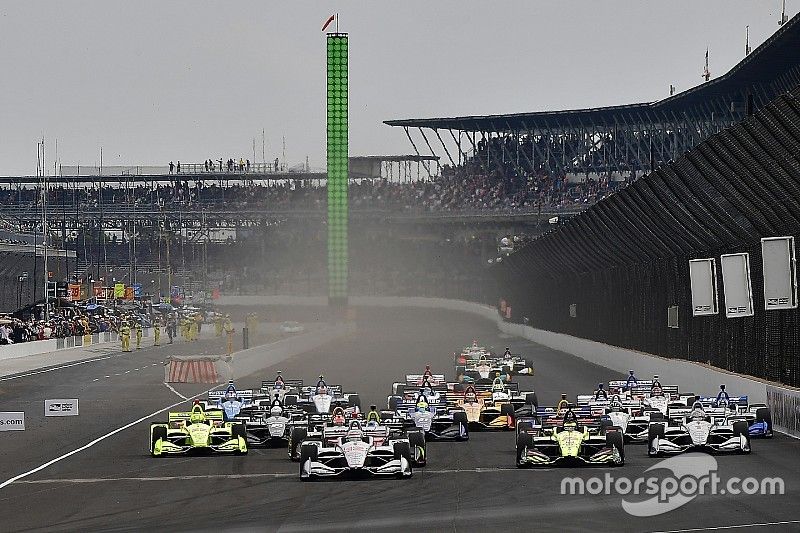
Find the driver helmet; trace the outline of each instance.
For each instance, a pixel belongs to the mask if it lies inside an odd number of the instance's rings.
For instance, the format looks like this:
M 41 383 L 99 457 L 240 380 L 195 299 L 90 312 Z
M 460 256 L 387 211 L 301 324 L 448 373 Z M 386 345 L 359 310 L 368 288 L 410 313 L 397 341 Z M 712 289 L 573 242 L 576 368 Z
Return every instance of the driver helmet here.
M 416 408 L 417 412 L 422 412 L 427 411 L 429 406 L 428 402 L 424 399 L 420 399 L 416 404 Z
M 190 422 L 193 423 L 201 423 L 205 421 L 205 416 L 202 410 L 203 409 L 193 409 L 190 415 Z
M 322 375 L 320 375 L 319 379 L 316 386 L 316 393 L 319 394 L 327 394 L 327 385 L 325 381 L 324 380 Z
M 276 406 L 271 407 L 270 411 L 270 415 L 273 417 L 277 417 L 281 415 L 282 411 L 281 407 L 276 405 Z
M 423 375 L 426 378 L 432 376 L 432 373 L 430 369 L 430 365 L 426 365 L 425 368 Z
M 337 407 L 333 413 L 332 421 L 334 425 L 340 426 L 344 425 L 346 421 L 344 411 L 341 407 Z
M 345 440 L 349 442 L 354 442 L 361 441 L 363 436 L 362 431 L 357 427 L 351 426 L 346 435 Z
M 614 397 L 616 398 L 612 400 L 609 405 L 609 409 L 614 412 L 620 412 L 622 409 L 622 404 L 619 400 L 618 397 Z
M 510 356 L 511 354 L 510 347 L 506 347 L 505 350 L 504 355 L 506 356 Z
M 474 388 L 473 387 L 469 387 L 465 390 L 464 394 L 466 403 L 467 402 L 476 402 L 477 400 L 477 394 Z
M 692 407 L 692 410 L 690 414 L 690 418 L 697 420 L 705 418 L 705 413 L 702 404 L 699 402 L 695 402 Z
M 564 430 L 577 430 L 577 418 L 574 412 L 570 409 L 564 414 L 563 424 Z
M 380 415 L 377 410 L 377 406 L 376 405 L 372 405 L 371 404 L 369 413 L 367 415 L 366 419 L 368 423 L 371 422 L 380 423 Z

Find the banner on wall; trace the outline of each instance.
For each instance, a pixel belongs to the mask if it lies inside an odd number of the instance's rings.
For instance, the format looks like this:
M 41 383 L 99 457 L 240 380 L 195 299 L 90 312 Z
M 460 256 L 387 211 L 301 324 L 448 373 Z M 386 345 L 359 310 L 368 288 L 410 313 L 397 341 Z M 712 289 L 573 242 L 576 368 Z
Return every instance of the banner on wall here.
M 122 283 L 116 283 L 113 288 L 114 292 L 113 294 L 114 298 L 118 298 L 120 299 L 125 297 L 125 285 Z
M 72 301 L 76 301 L 81 299 L 81 284 L 69 284 L 69 299 Z

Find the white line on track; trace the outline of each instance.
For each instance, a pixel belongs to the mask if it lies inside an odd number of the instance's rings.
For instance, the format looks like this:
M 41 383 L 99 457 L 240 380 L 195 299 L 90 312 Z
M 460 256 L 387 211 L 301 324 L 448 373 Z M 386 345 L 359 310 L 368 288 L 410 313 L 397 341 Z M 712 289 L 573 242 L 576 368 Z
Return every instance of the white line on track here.
M 0 381 L 5 381 L 12 380 L 39 374 L 46 373 L 62 369 L 108 359 L 115 357 L 119 357 L 123 354 L 114 354 L 102 357 L 94 358 L 62 365 L 40 370 L 38 370 L 21 374 L 10 376 L 0 378 Z
M 790 520 L 786 521 L 780 521 L 756 523 L 739 524 L 723 526 L 716 526 L 696 528 L 659 531 L 654 531 L 651 533 L 686 533 L 710 531 L 715 531 L 746 528 L 765 527 L 780 525 L 800 524 L 800 520 Z
M 46 468 L 69 457 L 87 449 L 108 438 L 148 419 L 171 409 L 185 402 L 186 400 L 182 400 L 138 419 L 97 438 L 74 450 L 53 459 L 29 471 L 20 474 L 0 483 L 0 489 L 4 488 L 9 485 L 19 480 L 29 476 Z M 188 400 L 196 398 L 208 393 L 216 388 L 216 386 L 187 399 Z
M 248 474 L 219 474 L 145 477 L 86 478 L 61 478 L 19 481 L 19 483 L 30 484 L 77 484 L 86 483 L 129 482 L 187 481 L 208 479 L 212 480 L 219 479 L 247 479 L 270 478 L 285 478 L 298 477 L 297 473 L 250 473 Z M 485 468 L 463 469 L 417 470 L 418 474 L 443 474 L 478 473 L 508 471 L 523 471 L 515 468 Z
M 170 390 L 182 399 L 187 400 L 188 398 L 180 393 L 176 390 L 169 384 L 165 382 L 164 385 Z

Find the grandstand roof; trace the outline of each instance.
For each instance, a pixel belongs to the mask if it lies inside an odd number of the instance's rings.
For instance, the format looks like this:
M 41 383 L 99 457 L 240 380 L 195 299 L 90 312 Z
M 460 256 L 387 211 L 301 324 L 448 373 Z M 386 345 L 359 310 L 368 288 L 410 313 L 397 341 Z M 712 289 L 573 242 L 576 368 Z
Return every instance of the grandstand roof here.
M 570 122 L 613 125 L 622 116 L 628 121 L 637 119 L 637 113 L 654 112 L 669 114 L 683 112 L 718 97 L 733 101 L 740 100 L 743 105 L 745 94 L 752 93 L 757 101 L 766 103 L 778 93 L 791 89 L 793 84 L 789 71 L 800 66 L 800 14 L 793 17 L 769 38 L 724 75 L 660 101 L 594 108 L 494 115 L 388 120 L 383 122 L 390 126 L 414 127 L 438 129 L 455 129 L 465 131 L 503 131 L 527 129 L 534 127 L 558 127 Z

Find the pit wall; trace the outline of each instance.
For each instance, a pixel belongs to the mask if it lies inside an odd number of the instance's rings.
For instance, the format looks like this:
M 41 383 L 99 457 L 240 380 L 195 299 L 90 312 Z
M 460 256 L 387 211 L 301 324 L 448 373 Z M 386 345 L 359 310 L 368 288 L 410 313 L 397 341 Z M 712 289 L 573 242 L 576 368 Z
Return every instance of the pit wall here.
M 43 340 L 31 341 L 22 343 L 5 345 L 0 345 L 0 360 L 10 359 L 65 350 L 104 344 L 120 342 L 117 333 L 111 332 L 104 332 L 89 335 Z M 151 334 L 151 330 L 147 328 L 143 330 L 143 337 L 148 338 Z M 131 340 L 135 345 L 135 337 Z
M 350 297 L 350 306 L 437 308 L 476 314 L 496 323 L 501 332 L 527 339 L 552 349 L 565 352 L 593 363 L 619 372 L 622 380 L 627 376 L 629 369 L 633 369 L 641 379 L 648 379 L 654 375 L 659 375 L 662 382 L 679 384 L 682 390 L 708 396 L 716 395 L 720 384 L 724 384 L 731 395 L 747 395 L 751 403 L 766 403 L 772 408 L 774 428 L 784 433 L 800 436 L 800 391 L 773 383 L 729 372 L 704 364 L 683 360 L 669 359 L 571 336 L 504 321 L 495 308 L 467 301 L 435 298 L 409 297 Z M 327 298 L 279 296 L 224 296 L 218 301 L 218 305 L 272 306 L 318 306 L 327 305 Z

